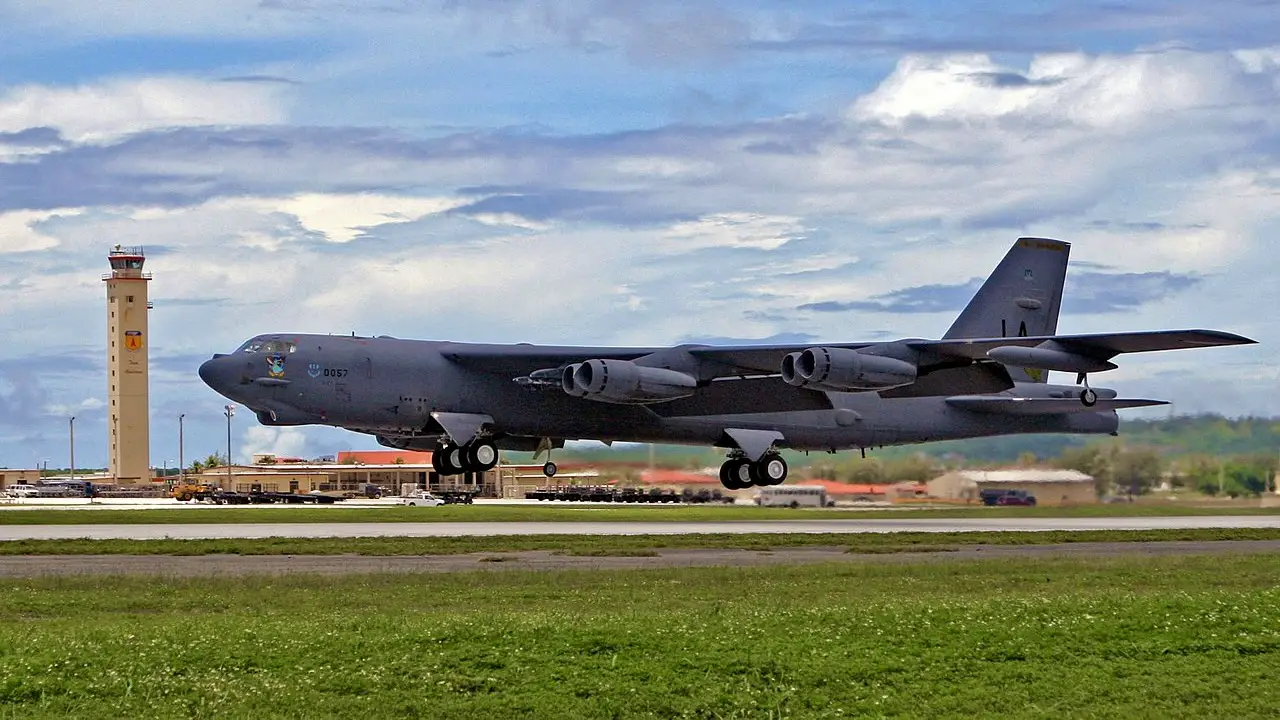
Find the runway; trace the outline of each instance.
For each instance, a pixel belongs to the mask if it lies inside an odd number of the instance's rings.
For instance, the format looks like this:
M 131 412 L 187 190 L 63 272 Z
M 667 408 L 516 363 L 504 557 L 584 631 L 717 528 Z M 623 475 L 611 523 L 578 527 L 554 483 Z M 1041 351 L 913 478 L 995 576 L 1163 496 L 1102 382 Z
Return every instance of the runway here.
M 80 525 L 20 525 L 0 526 L 0 541 L 68 539 L 249 539 L 273 537 L 303 538 L 338 537 L 440 537 L 527 535 L 612 535 L 745 534 L 815 534 L 920 532 L 940 533 L 957 532 L 1133 530 L 1280 528 L 1280 515 L 1259 516 L 1121 517 L 1091 518 L 879 519 L 712 522 L 555 522 L 291 523 Z

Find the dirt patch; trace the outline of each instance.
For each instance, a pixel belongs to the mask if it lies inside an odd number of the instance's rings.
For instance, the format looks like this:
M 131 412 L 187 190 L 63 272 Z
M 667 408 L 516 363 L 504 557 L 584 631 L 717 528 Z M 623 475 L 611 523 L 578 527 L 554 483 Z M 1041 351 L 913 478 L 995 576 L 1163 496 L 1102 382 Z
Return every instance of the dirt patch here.
M 169 556 L 85 555 L 29 556 L 0 557 L 0 577 L 19 577 L 95 575 L 153 575 L 183 577 L 270 575 L 293 573 L 335 574 L 588 569 L 628 569 L 723 566 L 754 566 L 832 562 L 918 563 L 976 559 L 1145 555 L 1253 553 L 1280 551 L 1280 541 L 1125 542 L 1016 546 L 988 545 L 961 546 L 924 552 L 872 553 L 850 552 L 846 546 L 781 548 L 765 551 L 730 549 L 659 549 L 649 556 L 575 556 L 546 551 L 427 556 L 287 555 L 242 556 L 238 555 Z

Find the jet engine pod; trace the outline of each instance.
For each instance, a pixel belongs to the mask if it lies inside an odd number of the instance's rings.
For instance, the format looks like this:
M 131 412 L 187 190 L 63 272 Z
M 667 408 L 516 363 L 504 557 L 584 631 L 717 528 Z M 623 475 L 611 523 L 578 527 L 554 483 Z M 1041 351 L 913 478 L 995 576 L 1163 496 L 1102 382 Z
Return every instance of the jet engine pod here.
M 575 363 L 567 366 L 562 370 L 561 383 L 562 389 L 568 394 L 575 397 L 585 397 L 586 391 L 579 388 L 575 383 L 574 377 L 581 364 Z
M 784 357 L 782 369 L 784 380 L 793 386 L 835 391 L 855 391 L 882 390 L 913 384 L 917 378 L 917 367 L 911 363 L 888 357 L 866 354 L 850 349 L 815 347 Z
M 692 395 L 696 391 L 697 383 L 695 378 L 687 374 L 667 369 L 641 366 L 632 361 L 592 359 L 573 366 L 571 388 L 567 368 L 564 382 L 566 393 L 595 401 L 619 404 L 641 404 L 674 400 Z
M 788 354 L 783 358 L 781 366 L 781 378 L 788 384 L 798 387 L 804 387 L 805 383 L 803 379 L 797 376 L 796 366 L 800 353 L 797 352 Z

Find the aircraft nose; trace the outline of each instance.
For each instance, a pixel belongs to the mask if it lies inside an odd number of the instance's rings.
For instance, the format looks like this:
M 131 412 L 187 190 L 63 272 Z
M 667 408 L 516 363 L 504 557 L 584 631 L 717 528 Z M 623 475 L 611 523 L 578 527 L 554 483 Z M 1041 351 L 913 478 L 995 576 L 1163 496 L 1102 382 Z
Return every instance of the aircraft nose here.
M 219 354 L 201 364 L 198 370 L 198 374 L 202 381 L 211 388 L 220 393 L 224 394 L 231 385 L 231 369 L 224 355 Z

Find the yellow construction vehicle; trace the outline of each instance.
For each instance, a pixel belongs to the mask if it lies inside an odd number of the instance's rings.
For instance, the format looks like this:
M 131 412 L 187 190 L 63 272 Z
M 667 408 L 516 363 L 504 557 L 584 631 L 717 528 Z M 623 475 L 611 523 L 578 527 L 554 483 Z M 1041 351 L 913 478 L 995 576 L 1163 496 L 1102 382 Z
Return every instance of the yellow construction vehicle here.
M 184 484 L 175 486 L 171 496 L 180 501 L 203 500 L 212 497 L 220 488 L 214 485 L 206 484 Z

